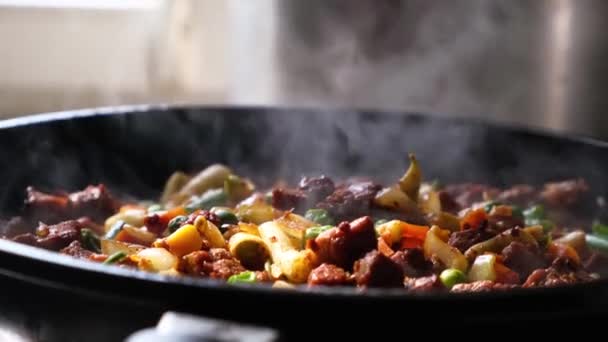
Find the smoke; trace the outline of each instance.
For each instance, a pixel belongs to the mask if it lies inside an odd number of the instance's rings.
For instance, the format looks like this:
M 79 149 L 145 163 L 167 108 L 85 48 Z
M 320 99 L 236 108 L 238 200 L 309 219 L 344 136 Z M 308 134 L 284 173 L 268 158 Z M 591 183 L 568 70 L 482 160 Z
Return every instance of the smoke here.
M 285 2 L 279 28 L 278 62 L 281 66 L 279 97 L 286 103 L 296 103 L 306 105 L 330 105 L 398 110 L 415 110 L 436 113 L 480 116 L 489 115 L 500 120 L 513 122 L 525 119 L 522 109 L 528 114 L 539 108 L 538 99 L 531 96 L 529 90 L 538 85 L 540 77 L 536 57 L 532 48 L 541 44 L 542 21 L 538 9 L 542 6 L 541 2 L 517 1 L 504 2 L 479 0 L 455 1 L 345 1 L 311 1 L 299 6 L 293 1 Z M 538 124 L 542 117 L 526 118 L 532 124 Z

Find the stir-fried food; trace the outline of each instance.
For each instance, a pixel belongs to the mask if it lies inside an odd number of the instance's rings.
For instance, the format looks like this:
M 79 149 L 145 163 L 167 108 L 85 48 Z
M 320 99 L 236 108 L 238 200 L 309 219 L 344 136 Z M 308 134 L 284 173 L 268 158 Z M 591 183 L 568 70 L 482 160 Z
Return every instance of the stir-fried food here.
M 519 184 L 505 190 L 481 184 L 442 185 L 424 180 L 420 165 L 412 154 L 409 169 L 393 184 L 381 185 L 369 179 L 348 179 L 338 183 L 325 176 L 302 179 L 297 186 L 280 185 L 270 189 L 258 189 L 253 182 L 222 165 L 213 165 L 194 175 L 177 172 L 171 176 L 157 202 L 118 201 L 103 185 L 91 186 L 77 193 L 46 193 L 28 187 L 24 214 L 5 223 L 5 238 L 18 242 L 105 264 L 174 276 L 189 276 L 219 279 L 231 284 L 267 283 L 277 287 L 313 286 L 401 287 L 406 291 L 437 291 L 470 292 L 564 285 L 591 281 L 605 275 L 608 263 L 608 226 L 597 222 L 590 227 L 574 213 L 588 194 L 588 185 L 580 179 L 549 183 L 539 188 Z

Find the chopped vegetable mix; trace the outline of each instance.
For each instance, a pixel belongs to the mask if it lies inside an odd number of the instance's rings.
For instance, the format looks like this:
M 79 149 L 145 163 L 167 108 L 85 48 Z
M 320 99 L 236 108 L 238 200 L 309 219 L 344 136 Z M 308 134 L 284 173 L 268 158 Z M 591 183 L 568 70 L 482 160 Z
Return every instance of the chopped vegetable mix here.
M 293 288 L 297 285 L 322 286 L 392 287 L 415 292 L 447 291 L 458 292 L 565 285 L 593 281 L 601 274 L 599 253 L 608 255 L 608 225 L 588 217 L 575 206 L 590 194 L 588 185 L 581 179 L 534 185 L 516 185 L 505 189 L 477 183 L 446 184 L 425 181 L 421 162 L 411 153 L 408 167 L 401 178 L 382 184 L 366 178 L 355 178 L 336 181 L 326 176 L 305 177 L 296 185 L 280 181 L 273 187 L 259 189 L 259 185 L 223 165 L 212 165 L 196 174 L 177 172 L 169 178 L 160 197 L 152 200 L 118 200 L 102 185 L 92 185 L 77 193 L 46 194 L 29 187 L 23 221 L 40 223 L 28 233 L 5 238 L 95 262 L 173 276 L 188 276 L 218 279 L 231 284 L 267 283 L 279 288 Z

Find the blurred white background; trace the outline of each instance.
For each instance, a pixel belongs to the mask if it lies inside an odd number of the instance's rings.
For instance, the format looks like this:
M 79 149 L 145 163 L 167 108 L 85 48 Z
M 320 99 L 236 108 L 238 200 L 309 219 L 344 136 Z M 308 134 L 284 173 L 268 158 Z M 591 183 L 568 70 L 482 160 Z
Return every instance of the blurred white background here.
M 608 101 L 603 91 L 608 78 L 608 40 L 604 38 L 608 25 L 608 1 L 600 0 L 266 0 L 0 0 L 0 118 L 34 113 L 100 106 L 149 103 L 228 104 L 253 104 L 355 107 L 421 111 L 436 114 L 475 116 L 524 125 L 608 137 L 608 118 L 604 114 Z
M 226 0 L 176 1 L 154 0 L 0 0 L 0 42 L 2 49 L 0 60 L 0 117 L 9 117 L 32 113 L 89 107 L 139 103 L 184 103 L 267 102 L 271 92 L 267 76 L 263 76 L 268 69 L 272 53 L 268 32 L 269 20 L 247 22 L 263 13 L 265 18 L 272 18 L 270 1 Z M 238 56 L 230 52 L 247 45 L 255 45 L 248 56 Z M 239 92 L 252 79 L 256 86 L 247 85 L 247 91 L 241 96 Z M 243 68 L 257 63 L 257 68 Z M 245 57 L 247 63 L 237 62 Z

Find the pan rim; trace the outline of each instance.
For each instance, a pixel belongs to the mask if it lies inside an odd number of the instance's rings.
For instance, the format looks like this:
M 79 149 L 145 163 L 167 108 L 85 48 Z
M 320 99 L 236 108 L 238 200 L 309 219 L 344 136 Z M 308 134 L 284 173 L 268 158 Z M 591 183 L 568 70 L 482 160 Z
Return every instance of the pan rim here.
M 397 289 L 368 289 L 363 292 L 355 288 L 346 287 L 316 288 L 299 290 L 279 289 L 264 285 L 251 286 L 231 285 L 215 280 L 202 278 L 163 276 L 142 271 L 125 269 L 77 259 L 57 253 L 7 240 L 0 239 L 0 253 L 41 263 L 52 264 L 56 267 L 118 278 L 139 282 L 150 282 L 160 285 L 170 285 L 178 287 L 193 287 L 211 291 L 231 292 L 237 289 L 247 295 L 268 294 L 275 296 L 338 296 L 353 300 L 368 299 L 392 300 L 396 299 L 434 302 L 438 301 L 483 300 L 487 298 L 510 298 L 518 296 L 558 295 L 565 292 L 582 292 L 592 287 L 608 288 L 608 279 L 601 279 L 588 283 L 546 288 L 514 289 L 506 291 L 498 291 L 474 293 L 415 293 Z M 434 116 L 430 113 L 351 109 L 347 108 L 325 108 L 282 106 L 245 106 L 172 104 L 134 105 L 100 107 L 36 114 L 0 121 L 0 131 L 21 127 L 32 126 L 61 121 L 82 119 L 91 117 L 111 115 L 129 115 L 144 114 L 151 111 L 170 112 L 182 110 L 263 111 L 289 111 L 308 112 L 329 111 L 344 114 L 351 112 L 365 112 L 382 115 L 399 115 L 426 118 L 430 116 L 435 120 L 471 125 L 479 125 L 489 128 L 532 135 L 542 138 L 554 139 L 608 150 L 608 142 L 585 136 L 552 132 L 547 130 L 494 122 L 478 118 Z

